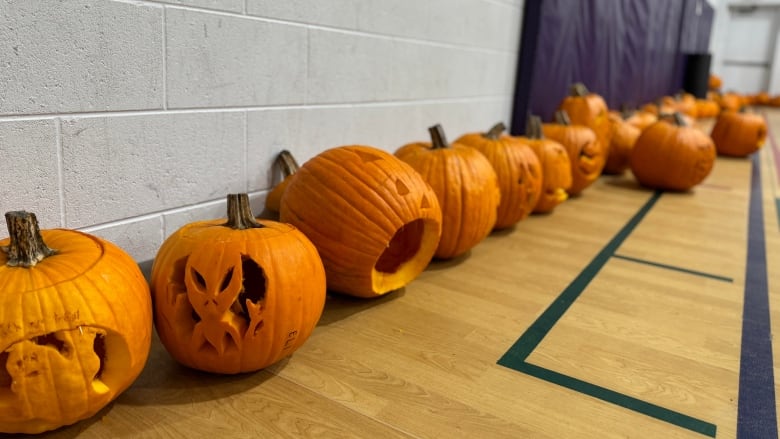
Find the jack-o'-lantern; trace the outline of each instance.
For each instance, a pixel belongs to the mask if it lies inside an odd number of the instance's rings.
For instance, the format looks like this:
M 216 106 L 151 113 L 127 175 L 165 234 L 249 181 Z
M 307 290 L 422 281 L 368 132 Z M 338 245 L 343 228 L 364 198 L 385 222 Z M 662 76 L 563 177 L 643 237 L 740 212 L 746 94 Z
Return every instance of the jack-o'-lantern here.
M 532 149 L 516 137 L 502 134 L 506 128 L 503 123 L 498 123 L 488 131 L 484 133 L 469 133 L 458 138 L 455 142 L 473 147 L 482 153 L 488 160 L 497 174 L 500 190 L 500 201 L 497 211 L 495 229 L 501 229 L 509 227 L 524 219 L 530 215 L 539 198 L 542 188 L 542 170 L 540 161 Z
M 186 366 L 210 372 L 229 374 L 259 370 L 291 354 L 305 342 L 319 320 L 325 301 L 325 273 L 316 249 L 302 233 L 290 225 L 268 220 L 256 220 L 250 211 L 247 194 L 230 194 L 228 198 L 228 219 L 195 221 L 181 227 L 163 243 L 154 262 L 151 279 L 156 329 L 164 346 L 175 359 Z
M 543 124 L 542 128 L 544 136 L 561 144 L 566 149 L 571 163 L 572 179 L 572 185 L 568 191 L 569 195 L 578 195 L 586 188 L 596 181 L 601 174 L 605 164 L 606 155 L 594 132 L 588 127 L 581 125 L 572 125 L 566 112 L 560 109 L 555 115 L 555 123 Z
M 525 136 L 519 138 L 535 152 L 541 164 L 543 176 L 542 183 L 542 191 L 533 213 L 549 213 L 558 205 L 568 199 L 567 190 L 572 186 L 572 178 L 571 163 L 566 149 L 559 143 L 549 139 L 545 139 L 543 135 L 541 118 L 529 115 Z
M 0 431 L 11 433 L 37 433 L 71 424 L 94 415 L 130 386 L 143 369 L 150 349 L 152 326 L 152 308 L 148 285 L 135 261 L 121 249 L 107 241 L 85 233 L 65 229 L 40 230 L 34 214 L 27 212 L 7 212 L 6 217 L 10 237 L 0 242 L 0 307 Z
M 572 124 L 587 126 L 593 130 L 597 137 L 602 147 L 604 155 L 608 155 L 608 149 L 611 141 L 610 137 L 611 133 L 610 124 L 608 118 L 608 108 L 603 97 L 595 93 L 589 92 L 585 85 L 581 83 L 575 83 L 570 88 L 570 93 L 560 104 L 558 110 L 562 110 L 567 113 Z
M 304 233 L 316 247 L 325 265 L 328 289 L 359 297 L 376 297 L 403 287 L 413 280 L 427 267 L 438 245 L 442 228 L 442 214 L 435 192 L 412 167 L 387 152 L 369 146 L 353 145 L 333 148 L 322 152 L 302 165 L 289 182 L 281 200 L 280 220 L 292 224 Z

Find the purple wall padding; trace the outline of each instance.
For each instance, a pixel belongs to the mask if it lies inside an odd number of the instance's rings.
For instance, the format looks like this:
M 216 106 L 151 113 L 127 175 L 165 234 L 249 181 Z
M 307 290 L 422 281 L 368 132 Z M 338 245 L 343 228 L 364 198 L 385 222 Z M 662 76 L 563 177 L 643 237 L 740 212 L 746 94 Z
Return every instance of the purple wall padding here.
M 529 111 L 549 121 L 573 82 L 583 82 L 590 90 L 602 95 L 612 109 L 625 105 L 637 106 L 681 90 L 685 63 L 685 53 L 707 52 L 714 13 L 705 0 L 526 0 L 524 14 L 521 49 L 518 65 L 512 128 L 513 135 L 523 132 L 525 118 Z

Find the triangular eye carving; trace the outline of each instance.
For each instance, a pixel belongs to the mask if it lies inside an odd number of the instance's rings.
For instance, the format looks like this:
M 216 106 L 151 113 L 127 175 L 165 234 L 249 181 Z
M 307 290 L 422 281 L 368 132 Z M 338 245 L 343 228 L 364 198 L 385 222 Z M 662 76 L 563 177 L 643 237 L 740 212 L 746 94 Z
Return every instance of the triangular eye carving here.
M 229 269 L 223 278 L 222 284 L 221 284 L 220 288 L 220 292 L 224 292 L 229 286 L 232 279 L 234 268 L 235 267 L 230 267 Z
M 423 209 L 426 209 L 431 207 L 431 205 L 427 197 L 424 195 L 422 198 L 420 207 Z
M 358 151 L 354 151 L 362 161 L 366 163 L 374 161 L 381 159 L 382 158 L 373 153 L 357 150 Z
M 406 185 L 400 180 L 396 180 L 396 189 L 398 194 L 402 196 L 407 195 L 410 191 Z

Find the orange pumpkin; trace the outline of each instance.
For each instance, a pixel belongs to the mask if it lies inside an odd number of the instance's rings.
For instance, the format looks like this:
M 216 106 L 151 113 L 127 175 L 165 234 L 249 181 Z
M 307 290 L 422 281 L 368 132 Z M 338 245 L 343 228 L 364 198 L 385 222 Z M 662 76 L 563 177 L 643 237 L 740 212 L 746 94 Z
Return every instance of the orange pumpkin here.
M 622 174 L 629 166 L 630 157 L 635 143 L 642 131 L 637 127 L 629 123 L 617 114 L 610 114 L 610 120 L 612 127 L 611 143 L 604 170 L 604 174 Z M 651 115 L 655 120 L 655 116 Z
M 247 194 L 230 194 L 228 198 L 228 218 L 194 222 L 181 227 L 163 243 L 154 261 L 151 278 L 156 329 L 164 346 L 175 359 L 188 367 L 211 372 L 229 374 L 259 370 L 291 354 L 305 342 L 319 320 L 325 302 L 325 273 L 316 249 L 302 233 L 290 225 L 268 220 L 256 221 L 250 210 Z
M 610 126 L 608 118 L 608 108 L 603 98 L 598 94 L 589 92 L 583 83 L 574 83 L 570 89 L 570 95 L 565 98 L 560 104 L 558 110 L 563 110 L 568 114 L 572 124 L 587 126 L 593 130 L 602 146 L 605 155 L 608 155 L 608 150 L 610 143 Z
M 710 99 L 697 99 L 696 102 L 697 109 L 697 113 L 698 117 L 703 118 L 709 118 L 717 116 L 720 112 L 720 107 L 717 102 Z
M 642 131 L 654 123 L 658 121 L 657 113 L 642 110 L 636 111 L 632 111 L 623 111 L 620 115 L 625 121 L 627 123 L 637 128 Z
M 767 124 L 763 117 L 757 114 L 744 112 L 723 112 L 718 118 L 711 132 L 711 137 L 713 140 L 718 154 L 729 156 L 744 157 L 758 150 L 763 146 L 767 136 Z
M 529 116 L 526 135 L 520 138 L 526 144 L 531 147 L 539 159 L 542 166 L 543 184 L 542 192 L 537 203 L 534 207 L 533 213 L 549 213 L 559 204 L 568 199 L 567 190 L 572 186 L 572 178 L 571 163 L 566 149 L 558 142 L 543 137 L 541 118 L 537 116 Z
M 717 90 L 721 88 L 722 86 L 722 79 L 718 76 L 714 74 L 710 74 L 708 82 L 708 88 L 711 90 Z
M 442 232 L 440 241 L 434 256 L 438 258 L 450 258 L 461 255 L 482 241 L 494 227 L 500 198 L 500 191 L 496 174 L 487 158 L 475 149 L 458 143 L 449 144 L 440 124 L 429 128 L 432 142 L 420 142 L 408 144 L 396 151 L 395 155 L 413 167 L 433 189 L 437 196 L 442 210 Z
M 0 286 L 3 293 L 0 299 L 0 431 L 8 433 L 36 433 L 57 428 L 93 416 L 131 385 L 143 369 L 149 353 L 152 329 L 152 308 L 148 285 L 135 261 L 119 248 L 109 242 L 88 234 L 64 229 L 40 230 L 34 214 L 26 212 L 7 212 L 6 217 L 10 237 L 0 242 Z
M 579 125 L 572 125 L 566 111 L 556 111 L 555 119 L 557 123 L 543 124 L 542 128 L 544 136 L 561 144 L 566 149 L 571 163 L 572 183 L 568 193 L 576 196 L 598 179 L 605 165 L 606 155 L 593 130 L 585 126 Z
M 631 170 L 639 183 L 650 188 L 683 191 L 687 190 L 698 184 L 708 176 L 714 166 L 716 155 L 715 147 L 711 138 L 696 128 L 686 126 L 685 121 L 680 113 L 674 113 L 674 123 L 662 119 L 646 129 L 637 140 L 632 153 L 630 163 Z
M 376 297 L 403 287 L 413 280 L 426 268 L 438 246 L 442 224 L 442 214 L 435 192 L 412 167 L 387 152 L 368 146 L 353 145 L 332 148 L 319 154 L 301 166 L 289 182 L 281 201 L 280 220 L 296 226 L 314 243 L 324 263 L 328 289 L 359 297 Z
M 531 213 L 539 198 L 542 187 L 542 170 L 539 160 L 533 151 L 518 138 L 502 134 L 506 128 L 503 123 L 498 123 L 486 133 L 471 133 L 462 136 L 455 142 L 475 148 L 485 156 L 491 164 L 497 175 L 500 191 L 500 202 L 497 209 L 495 229 L 507 228 L 526 218 Z
M 724 111 L 739 111 L 745 104 L 741 96 L 733 92 L 729 92 L 724 94 L 719 97 L 719 104 L 723 112 Z

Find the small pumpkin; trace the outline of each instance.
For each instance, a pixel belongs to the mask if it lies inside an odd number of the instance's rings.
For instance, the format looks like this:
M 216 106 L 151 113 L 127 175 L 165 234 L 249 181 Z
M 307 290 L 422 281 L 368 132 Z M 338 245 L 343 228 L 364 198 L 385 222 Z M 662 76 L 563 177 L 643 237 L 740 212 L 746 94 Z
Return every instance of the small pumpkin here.
M 727 93 L 720 95 L 718 101 L 722 111 L 732 111 L 736 112 L 741 110 L 745 103 L 740 95 L 736 93 L 731 92 L 727 92 Z
M 585 85 L 581 83 L 575 83 L 570 88 L 570 93 L 560 104 L 558 110 L 563 110 L 568 114 L 572 124 L 587 126 L 593 130 L 602 146 L 605 155 L 608 155 L 608 149 L 611 141 L 610 136 L 611 132 L 608 117 L 608 108 L 604 99 L 599 95 L 595 93 L 589 92 Z
M 631 156 L 630 167 L 639 183 L 649 188 L 682 191 L 688 190 L 703 181 L 710 173 L 714 165 L 716 157 L 716 149 L 711 138 L 698 129 L 687 126 L 682 113 L 674 113 L 673 123 L 662 119 L 646 129 L 637 140 Z
M 606 156 L 604 149 L 591 129 L 582 125 L 572 125 L 567 113 L 560 109 L 555 115 L 555 123 L 543 124 L 542 128 L 544 136 L 561 144 L 566 149 L 571 163 L 572 183 L 567 192 L 571 195 L 577 195 L 597 180 L 605 166 Z
M 500 190 L 500 201 L 497 210 L 495 229 L 501 229 L 509 227 L 524 219 L 530 215 L 539 198 L 542 188 L 542 170 L 540 161 L 532 149 L 516 137 L 501 134 L 507 129 L 503 123 L 498 123 L 485 133 L 468 133 L 457 139 L 456 143 L 463 144 L 474 148 L 484 155 L 491 164 L 497 176 Z
M 710 99 L 696 99 L 697 113 L 699 118 L 707 118 L 716 117 L 720 112 L 720 107 L 717 102 Z
M 568 199 L 567 190 L 572 186 L 572 177 L 571 162 L 565 148 L 558 142 L 544 138 L 541 117 L 531 115 L 528 119 L 527 127 L 525 136 L 519 138 L 535 152 L 541 163 L 543 177 L 542 181 L 543 185 L 541 194 L 533 210 L 534 213 L 549 213 L 559 204 Z
M 247 194 L 229 194 L 227 200 L 228 218 L 193 222 L 182 227 L 165 240 L 154 261 L 151 277 L 155 325 L 163 345 L 176 360 L 189 367 L 210 372 L 227 374 L 256 371 L 270 365 L 291 354 L 305 342 L 318 322 L 325 303 L 325 271 L 316 249 L 302 233 L 290 225 L 268 220 L 255 220 L 250 210 Z
M 150 350 L 152 326 L 152 308 L 148 285 L 135 261 L 121 249 L 107 241 L 85 233 L 64 229 L 40 230 L 34 213 L 18 211 L 5 213 L 10 238 L 0 241 L 0 285 L 3 293 L 0 299 L 0 431 L 8 433 L 37 433 L 71 424 L 94 415 L 129 387 L 142 371 Z
M 765 119 L 761 116 L 757 114 L 745 112 L 724 112 L 718 118 L 711 132 L 711 136 L 714 142 L 718 154 L 729 156 L 744 157 L 758 150 L 764 145 L 767 135 L 767 125 Z
M 635 127 L 642 131 L 654 123 L 658 121 L 657 113 L 641 110 L 626 110 L 619 113 L 626 123 Z
M 710 74 L 708 80 L 708 88 L 711 90 L 719 90 L 722 86 L 722 80 L 719 76 L 714 74 Z
M 500 191 L 496 174 L 487 158 L 475 149 L 458 143 L 448 144 L 442 127 L 438 124 L 429 128 L 432 142 L 418 142 L 405 145 L 395 152 L 396 156 L 414 168 L 432 188 L 436 194 L 442 211 L 442 232 L 440 241 L 434 256 L 443 259 L 455 257 L 463 254 L 483 240 L 494 227 L 500 198 Z
M 609 153 L 604 168 L 604 173 L 613 175 L 622 174 L 629 166 L 630 157 L 635 143 L 642 131 L 637 127 L 629 123 L 619 115 L 615 114 L 610 114 L 610 120 L 612 127 L 611 144 L 609 149 Z
M 303 232 L 316 246 L 325 267 L 328 289 L 359 297 L 376 297 L 403 287 L 413 280 L 427 267 L 438 245 L 441 234 L 442 214 L 436 195 L 432 189 L 412 167 L 390 154 L 370 146 L 353 145 L 332 148 L 319 154 L 302 165 L 290 181 L 281 200 L 280 220 L 292 224 Z

